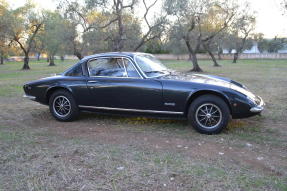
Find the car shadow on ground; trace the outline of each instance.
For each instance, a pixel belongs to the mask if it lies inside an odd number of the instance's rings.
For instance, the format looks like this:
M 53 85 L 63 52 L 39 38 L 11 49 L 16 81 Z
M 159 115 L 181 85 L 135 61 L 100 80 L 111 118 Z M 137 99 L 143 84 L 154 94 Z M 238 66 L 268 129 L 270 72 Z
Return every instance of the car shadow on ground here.
M 58 127 L 56 126 L 71 128 L 79 128 L 92 127 L 99 126 L 109 128 L 110 130 L 115 129 L 129 129 L 132 131 L 156 131 L 160 132 L 164 131 L 179 134 L 189 134 L 200 135 L 192 127 L 185 118 L 180 118 L 161 116 L 163 117 L 143 115 L 127 114 L 104 113 L 94 112 L 81 112 L 80 116 L 75 121 L 69 122 L 60 122 L 53 118 L 50 113 L 48 109 L 41 108 L 30 112 L 33 123 L 40 125 L 37 123 L 46 124 L 50 126 Z M 228 127 L 221 134 L 229 134 L 235 131 L 243 131 L 248 128 L 250 123 L 250 119 L 246 119 L 242 120 L 230 120 Z

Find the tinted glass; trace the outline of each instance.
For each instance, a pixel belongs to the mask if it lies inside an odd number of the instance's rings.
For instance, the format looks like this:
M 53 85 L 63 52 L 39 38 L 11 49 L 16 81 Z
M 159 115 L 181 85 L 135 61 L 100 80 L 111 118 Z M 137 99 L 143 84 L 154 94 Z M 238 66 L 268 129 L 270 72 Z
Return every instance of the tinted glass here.
M 89 61 L 87 65 L 90 76 L 98 76 L 117 77 L 140 77 L 130 61 L 127 59 L 123 58 L 101 58 Z
M 83 65 L 79 65 L 77 66 L 71 70 L 65 75 L 69 76 L 82 76 L 83 75 L 82 66 Z
M 122 59 L 124 60 L 122 60 L 126 69 L 127 75 L 128 73 L 128 77 L 131 77 L 140 78 L 140 76 L 135 68 L 131 62 L 131 61 L 125 58 Z
M 158 60 L 153 56 L 148 54 L 142 54 L 135 56 L 135 60 L 137 64 L 145 74 L 148 77 L 155 77 L 168 74 L 168 69 Z

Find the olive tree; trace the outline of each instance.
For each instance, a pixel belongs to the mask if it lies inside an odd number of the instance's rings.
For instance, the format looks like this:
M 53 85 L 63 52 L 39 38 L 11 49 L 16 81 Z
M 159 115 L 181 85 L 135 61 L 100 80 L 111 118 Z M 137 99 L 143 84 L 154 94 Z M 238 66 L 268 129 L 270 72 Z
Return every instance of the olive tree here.
M 70 30 L 68 32 L 67 30 L 68 41 L 72 50 L 72 52 L 78 59 L 82 59 L 84 51 L 85 45 L 83 42 L 82 38 L 85 33 L 89 32 L 90 29 L 93 28 L 94 24 L 93 20 L 88 19 L 91 13 L 85 6 L 81 5 L 78 1 L 74 0 L 60 0 L 58 4 L 58 8 L 59 12 L 61 12 L 63 17 L 68 21 Z
M 7 17 L 8 11 L 8 3 L 4 1 L 3 1 L 1 2 L 0 3 L 0 63 L 1 65 L 4 64 L 4 58 L 6 55 L 8 51 L 9 47 L 8 43 L 9 43 L 8 35 L 8 31 L 5 29 L 8 28 L 10 24 L 9 17 Z
M 107 51 L 112 50 L 116 51 L 115 47 L 117 47 L 116 43 L 117 45 L 118 28 L 116 23 L 111 23 L 110 25 L 104 28 L 93 28 L 91 29 L 83 35 L 83 42 L 86 46 L 84 52 L 87 53 L 93 53 Z M 132 15 L 130 14 L 123 14 L 122 17 L 123 25 L 125 29 L 125 39 L 123 44 L 122 51 L 129 51 L 134 49 L 139 42 L 140 41 L 141 31 L 141 26 L 139 20 Z M 102 15 L 97 19 L 99 23 L 103 22 L 99 20 L 109 20 L 112 15 L 110 14 L 104 14 L 106 15 Z
M 24 55 L 24 63 L 22 69 L 26 70 L 30 69 L 29 64 L 29 55 L 31 50 L 33 46 L 33 43 L 38 33 L 42 28 L 43 24 L 43 18 L 39 15 L 31 4 L 28 3 L 23 6 L 16 9 L 11 10 L 10 9 L 8 14 L 6 15 L 10 22 L 10 24 L 8 28 L 6 28 L 11 44 L 17 47 L 21 50 Z
M 86 39 L 93 40 L 101 40 L 101 49 L 103 50 L 102 44 L 106 46 L 106 49 L 115 51 L 130 50 L 138 51 L 145 43 L 160 37 L 165 29 L 166 20 L 164 16 L 154 16 L 153 20 L 148 17 L 152 9 L 159 1 L 155 0 L 151 2 L 146 2 L 146 0 L 86 0 L 82 5 L 76 1 L 68 0 L 62 0 L 59 4 L 61 9 L 64 10 L 66 18 L 73 22 L 78 30 L 73 41 L 75 53 L 79 59 L 83 53 L 86 52 L 87 45 L 91 47 L 91 41 L 86 41 Z M 142 15 L 135 14 L 135 8 L 144 10 Z M 100 34 L 104 34 L 101 39 L 98 38 Z M 146 30 L 141 30 L 143 25 Z M 133 42 L 130 42 L 132 38 Z
M 46 11 L 44 14 L 45 19 L 43 23 L 43 31 L 39 34 L 39 38 L 43 45 L 44 45 L 44 49 L 47 53 L 49 58 L 49 66 L 53 66 L 55 65 L 54 60 L 54 56 L 65 47 L 65 44 L 68 43 L 69 37 L 69 24 L 67 20 L 66 20 L 57 12 Z
M 232 4 L 226 3 L 223 1 L 212 0 L 214 1 L 206 0 L 165 0 L 165 8 L 168 14 L 172 16 L 175 20 L 172 27 L 171 31 L 172 34 L 176 34 L 177 38 L 183 39 L 189 53 L 190 59 L 193 64 L 193 68 L 191 71 L 201 72 L 202 70 L 199 65 L 197 58 L 197 54 L 202 46 L 206 49 L 210 51 L 210 42 L 219 34 L 225 29 L 229 26 L 235 13 L 234 11 L 236 7 Z
M 236 63 L 239 57 L 239 54 L 243 52 L 243 50 L 247 48 L 249 46 L 250 48 L 250 38 L 255 28 L 256 20 L 254 13 L 250 8 L 250 4 L 245 4 L 237 13 L 235 18 L 231 26 L 230 31 L 231 37 L 231 41 L 234 45 L 235 52 L 234 54 L 233 63 Z

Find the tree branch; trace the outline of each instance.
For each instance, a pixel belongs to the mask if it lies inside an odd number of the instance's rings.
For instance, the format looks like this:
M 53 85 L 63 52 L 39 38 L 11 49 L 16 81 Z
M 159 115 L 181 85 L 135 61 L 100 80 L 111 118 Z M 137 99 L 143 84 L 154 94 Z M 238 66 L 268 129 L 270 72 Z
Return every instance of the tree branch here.
M 23 44 L 21 43 L 19 38 L 16 36 L 14 36 L 13 40 L 18 43 L 20 47 L 26 56 L 27 52 L 27 51 Z
M 161 30 L 156 34 L 150 37 L 149 37 L 153 30 L 162 25 L 163 25 L 164 21 L 162 20 L 152 26 L 149 22 L 147 18 L 148 13 L 149 13 L 151 8 L 158 2 L 158 0 L 154 0 L 149 6 L 147 5 L 146 0 L 143 0 L 144 8 L 145 6 L 144 20 L 148 27 L 148 31 L 144 34 L 141 40 L 137 46 L 135 47 L 134 51 L 136 51 L 143 45 L 147 42 L 156 38 L 159 38 L 160 36 L 163 31 Z
M 28 44 L 27 51 L 29 53 L 31 48 L 32 42 L 33 42 L 36 35 L 40 29 L 43 23 L 41 23 L 34 25 L 36 28 L 33 33 L 30 39 Z

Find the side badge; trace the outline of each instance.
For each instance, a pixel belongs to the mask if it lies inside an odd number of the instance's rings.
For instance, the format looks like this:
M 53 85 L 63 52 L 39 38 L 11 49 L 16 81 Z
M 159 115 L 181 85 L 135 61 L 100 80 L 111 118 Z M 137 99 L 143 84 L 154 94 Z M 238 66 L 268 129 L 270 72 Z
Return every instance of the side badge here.
M 175 106 L 177 104 L 173 103 L 167 103 L 167 102 L 163 104 L 166 106 Z

